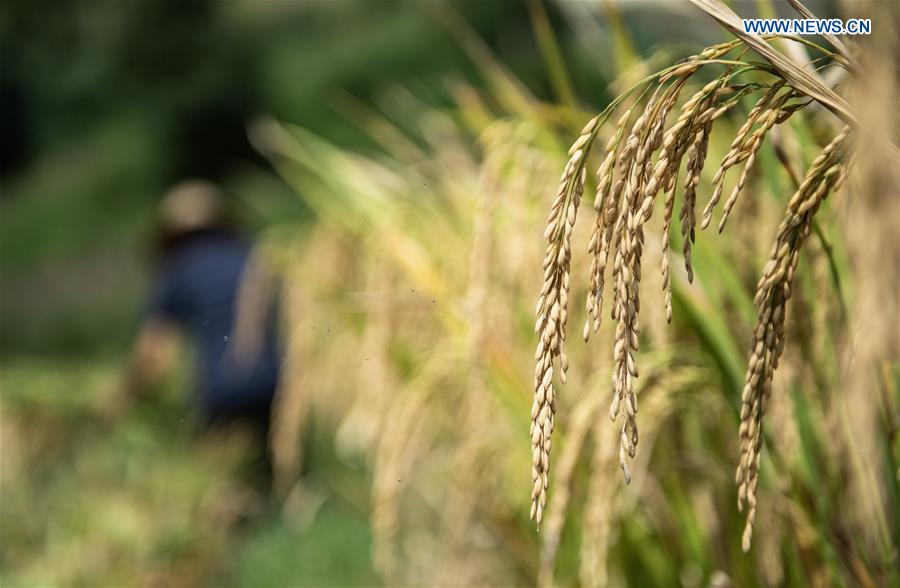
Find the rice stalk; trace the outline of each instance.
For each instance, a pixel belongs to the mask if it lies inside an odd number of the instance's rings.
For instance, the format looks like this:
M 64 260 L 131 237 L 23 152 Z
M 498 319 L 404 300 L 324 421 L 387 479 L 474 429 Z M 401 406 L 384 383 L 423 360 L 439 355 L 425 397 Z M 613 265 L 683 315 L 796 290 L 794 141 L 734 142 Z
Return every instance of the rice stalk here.
M 537 585 L 548 587 L 554 585 L 553 574 L 567 512 L 567 506 L 570 499 L 574 475 L 599 407 L 600 395 L 590 394 L 585 396 L 573 410 L 572 418 L 567 433 L 567 440 L 559 460 L 559 471 L 555 494 L 555 507 L 548 518 L 541 547 L 541 563 Z
M 499 176 L 503 165 L 510 155 L 499 141 L 490 142 L 493 137 L 505 138 L 504 128 L 494 133 L 489 129 L 484 132 L 487 155 L 481 169 L 473 219 L 472 238 L 469 254 L 469 268 L 465 296 L 465 312 L 467 329 L 464 351 L 469 368 L 463 401 L 461 431 L 465 433 L 456 452 L 454 470 L 458 472 L 443 514 L 442 549 L 443 557 L 452 562 L 462 561 L 467 551 L 466 534 L 477 504 L 476 495 L 472 491 L 485 476 L 485 468 L 491 465 L 481 457 L 486 453 L 489 443 L 479 431 L 489 430 L 494 407 L 487 389 L 486 347 L 490 323 L 489 307 L 491 286 L 491 267 L 494 262 L 496 246 L 494 233 L 496 210 L 501 193 Z M 441 582 L 459 583 L 461 579 L 457 566 L 445 565 L 446 575 Z
M 860 57 L 868 74 L 849 97 L 860 113 L 861 126 L 848 191 L 855 197 L 841 213 L 840 222 L 848 234 L 847 252 L 856 284 L 855 289 L 848 288 L 848 315 L 851 320 L 847 343 L 837 367 L 840 389 L 844 392 L 836 401 L 840 409 L 835 419 L 836 437 L 844 440 L 838 459 L 846 465 L 851 475 L 841 494 L 841 512 L 864 556 L 862 568 L 869 567 L 876 586 L 897 583 L 887 570 L 896 569 L 900 531 L 900 503 L 897 492 L 900 457 L 898 367 L 900 363 L 900 268 L 900 159 L 890 145 L 898 140 L 900 125 L 897 108 L 900 91 L 896 61 L 884 58 L 900 51 L 899 24 L 895 8 L 885 3 L 869 2 L 859 8 L 879 26 L 866 40 L 867 51 Z
M 617 509 L 614 500 L 619 489 L 614 482 L 614 469 L 618 455 L 617 438 L 613 431 L 595 427 L 593 434 L 593 453 L 591 463 L 592 472 L 588 484 L 588 494 L 591 498 L 587 505 L 582 525 L 582 537 L 579 572 L 581 583 L 586 586 L 600 586 L 608 584 L 608 568 L 607 561 L 611 534 Z
M 366 390 L 366 394 L 356 396 L 338 428 L 336 435 L 336 446 L 345 455 L 364 454 L 371 449 L 389 424 L 391 394 L 396 388 L 396 377 L 389 358 L 391 334 L 396 325 L 397 301 L 388 293 L 395 278 L 394 268 L 381 255 L 371 254 L 365 265 L 370 268 L 364 284 L 365 291 L 372 294 L 364 304 L 364 313 L 367 318 L 366 325 L 361 337 L 359 352 L 362 357 L 357 374 L 357 387 Z
M 407 399 L 394 410 L 391 425 L 378 440 L 373 470 L 371 527 L 373 536 L 373 562 L 376 568 L 388 582 L 396 582 L 401 572 L 397 551 L 397 538 L 400 531 L 402 493 L 413 484 L 409 479 L 416 457 L 428 448 L 426 421 L 421 418 L 429 400 L 430 382 L 441 377 L 442 367 L 432 364 L 414 384 L 409 393 L 403 395 Z
M 614 526 L 619 519 L 642 499 L 641 489 L 630 495 L 627 504 L 617 503 L 615 499 L 622 488 L 613 482 L 612 469 L 617 462 L 620 449 L 619 440 L 614 432 L 595 423 L 591 432 L 594 441 L 591 465 L 591 474 L 587 490 L 588 500 L 582 526 L 581 562 L 578 575 L 582 586 L 602 586 L 620 583 L 609 579 L 608 560 Z M 653 446 L 659 432 L 671 416 L 679 400 L 693 383 L 697 375 L 694 369 L 676 367 L 675 357 L 667 354 L 659 358 L 651 356 L 648 373 L 642 384 L 641 394 L 646 396 L 644 411 L 650 417 L 645 435 L 648 445 Z M 554 503 L 554 514 L 559 506 Z

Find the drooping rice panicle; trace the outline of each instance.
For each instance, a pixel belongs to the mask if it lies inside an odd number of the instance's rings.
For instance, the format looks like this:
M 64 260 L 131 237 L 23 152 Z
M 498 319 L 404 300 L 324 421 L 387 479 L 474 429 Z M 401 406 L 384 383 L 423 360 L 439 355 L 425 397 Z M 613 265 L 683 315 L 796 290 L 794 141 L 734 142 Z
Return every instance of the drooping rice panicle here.
M 747 517 L 742 543 L 744 551 L 749 550 L 753 523 L 756 514 L 759 461 L 763 438 L 763 422 L 771 389 L 773 375 L 778 366 L 785 342 L 785 319 L 786 305 L 791 296 L 795 271 L 801 247 L 811 231 L 813 217 L 823 201 L 846 172 L 841 162 L 851 132 L 846 126 L 813 162 L 804 180 L 791 199 L 777 233 L 770 259 L 763 271 L 754 300 L 758 316 L 748 360 L 748 367 L 742 397 L 741 422 L 739 431 L 741 458 L 736 474 L 739 509 L 748 508 Z
M 713 210 L 720 200 L 724 188 L 723 183 L 725 174 L 729 168 L 739 162 L 738 158 L 740 154 L 747 135 L 758 121 L 762 117 L 767 113 L 770 105 L 784 85 L 783 81 L 779 80 L 761 97 L 748 114 L 746 119 L 733 140 L 729 150 L 723 159 L 713 179 L 714 192 L 703 211 L 701 227 L 705 229 L 711 220 Z
M 781 116 L 783 112 L 781 108 L 787 100 L 796 95 L 793 91 L 789 91 L 774 101 L 772 108 L 762 117 L 761 126 L 754 131 L 743 146 L 737 162 L 744 160 L 745 164 L 740 177 L 730 196 L 723 206 L 723 213 L 717 230 L 721 233 L 724 229 L 725 225 L 732 209 L 749 176 L 758 152 L 766 135 L 776 124 L 787 119 Z
M 652 179 L 652 152 L 661 144 L 667 115 L 674 106 L 687 78 L 683 76 L 668 86 L 659 98 L 651 101 L 635 127 L 630 138 L 638 143 L 629 167 L 623 195 L 623 205 L 616 226 L 619 231 L 619 246 L 614 259 L 613 275 L 614 281 L 614 317 L 617 322 L 614 348 L 613 395 L 609 411 L 610 419 L 616 421 L 624 403 L 625 413 L 620 429 L 620 442 L 619 461 L 626 483 L 630 483 L 631 476 L 627 461 L 634 458 L 639 438 L 636 419 L 637 405 L 634 380 L 638 377 L 636 357 L 639 347 L 639 300 L 640 264 L 643 248 L 643 224 L 648 217 L 643 208 L 643 192 Z
M 606 156 L 597 173 L 598 183 L 594 205 L 597 215 L 587 252 L 593 254 L 590 271 L 590 285 L 586 302 L 587 319 L 584 326 L 582 337 L 587 343 L 591 332 L 595 332 L 600 328 L 602 312 L 603 291 L 605 278 L 605 272 L 608 261 L 609 243 L 612 233 L 612 222 L 617 215 L 620 190 L 612 191 L 616 159 L 625 127 L 634 109 L 632 106 L 618 121 L 616 132 L 606 146 Z
M 544 235 L 547 242 L 544 263 L 544 283 L 536 310 L 538 318 L 534 330 L 541 336 L 535 354 L 534 398 L 531 415 L 532 465 L 532 501 L 530 515 L 539 527 L 546 504 L 549 481 L 551 438 L 555 410 L 554 363 L 558 364 L 560 382 L 565 383 L 568 360 L 563 350 L 568 314 L 569 276 L 571 253 L 571 236 L 586 181 L 586 160 L 596 133 L 599 117 L 595 117 L 584 128 L 570 153 L 570 158 L 561 177 L 558 192 L 550 213 Z

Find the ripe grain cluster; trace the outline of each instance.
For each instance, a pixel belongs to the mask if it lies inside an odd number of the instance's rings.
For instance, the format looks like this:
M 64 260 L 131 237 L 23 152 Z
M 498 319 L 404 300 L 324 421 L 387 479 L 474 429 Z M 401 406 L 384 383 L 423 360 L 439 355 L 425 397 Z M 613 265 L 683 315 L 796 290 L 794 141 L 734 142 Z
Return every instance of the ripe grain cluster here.
M 711 178 L 712 192 L 700 215 L 700 229 L 708 228 L 724 196 L 728 172 L 740 172 L 723 205 L 717 229 L 722 232 L 750 177 L 758 155 L 769 133 L 814 100 L 768 65 L 743 60 L 747 49 L 741 39 L 709 48 L 643 81 L 588 122 L 572 146 L 549 216 L 545 234 L 544 282 L 537 305 L 537 343 L 532 412 L 532 518 L 540 525 L 546 505 L 549 484 L 551 439 L 557 394 L 553 373 L 565 384 L 568 361 L 564 352 L 570 287 L 571 235 L 586 184 L 589 154 L 604 125 L 627 99 L 631 104 L 618 119 L 602 151 L 602 159 L 596 173 L 595 218 L 588 247 L 591 261 L 583 338 L 586 342 L 600 328 L 607 282 L 611 298 L 610 317 L 615 322 L 610 419 L 617 424 L 619 441 L 618 461 L 626 483 L 631 481 L 630 461 L 634 459 L 639 441 L 637 387 L 640 340 L 640 288 L 645 229 L 654 213 L 658 196 L 663 193 L 663 213 L 661 274 L 666 319 L 672 321 L 670 230 L 677 206 L 686 279 L 693 282 L 692 247 L 696 238 L 698 186 L 708 158 L 710 136 L 715 122 L 746 99 L 755 100 Z M 822 201 L 846 175 L 845 157 L 850 134 L 845 128 L 822 152 L 791 199 L 758 288 L 755 304 L 759 316 L 749 357 L 740 426 L 741 461 L 738 469 L 739 505 L 749 507 L 743 548 L 748 549 L 755 511 L 762 423 L 772 376 L 784 345 L 784 319 L 799 251 L 812 226 L 812 219 Z M 722 67 L 717 77 L 688 94 L 696 72 L 713 65 Z

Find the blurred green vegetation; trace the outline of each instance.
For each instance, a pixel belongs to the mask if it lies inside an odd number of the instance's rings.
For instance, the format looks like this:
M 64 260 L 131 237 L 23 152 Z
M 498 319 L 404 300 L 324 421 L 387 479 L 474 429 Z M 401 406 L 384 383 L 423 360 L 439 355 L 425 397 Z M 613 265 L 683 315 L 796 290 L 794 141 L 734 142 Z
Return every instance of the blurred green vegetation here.
M 0 93 L 9 127 L 4 127 L 0 182 L 0 259 L 3 277 L 0 305 L 0 352 L 82 354 L 122 348 L 134 327 L 134 311 L 140 304 L 147 267 L 144 245 L 151 227 L 156 199 L 172 182 L 194 175 L 222 182 L 246 225 L 254 230 L 284 219 L 303 220 L 306 211 L 272 175 L 246 138 L 246 125 L 261 114 L 300 124 L 347 147 L 373 150 L 376 146 L 341 112 L 341 99 L 349 96 L 398 115 L 390 91 L 405 87 L 438 106 L 446 102 L 445 76 L 473 76 L 473 69 L 453 37 L 435 17 L 446 5 L 414 2 L 195 2 L 186 3 L 146 2 L 132 4 L 72 3 L 51 12 L 28 2 L 13 2 L 0 9 Z M 481 2 L 451 4 L 536 89 L 544 84 L 524 6 Z
M 369 539 L 366 514 L 357 501 L 329 489 L 336 479 L 352 487 L 365 487 L 364 471 L 330 456 L 326 442 L 309 442 L 309 457 L 314 474 L 309 478 L 304 514 L 292 516 L 296 509 L 259 515 L 237 531 L 226 523 L 230 510 L 243 499 L 240 480 L 247 458 L 245 447 L 230 438 L 214 445 L 200 444 L 190 426 L 173 427 L 173 423 L 190 423 L 183 406 L 184 376 L 177 377 L 111 429 L 101 416 L 121 360 L 115 356 L 86 359 L 17 359 L 0 363 L 3 376 L 3 403 L 0 419 L 3 453 L 0 511 L 3 539 L 0 580 L 4 586 L 90 585 L 253 585 L 336 586 L 369 585 L 374 581 L 369 564 Z
M 226 451 L 199 454 L 189 426 L 172 429 L 185 416 L 187 378 L 176 378 L 158 400 L 144 404 L 111 430 L 101 417 L 137 323 L 152 269 L 147 249 L 157 198 L 172 183 L 190 175 L 222 182 L 243 225 L 252 233 L 280 222 L 303 223 L 309 213 L 247 141 L 246 126 L 263 114 L 298 123 L 349 147 L 373 152 L 377 148 L 339 106 L 354 101 L 398 115 L 391 92 L 404 87 L 438 107 L 448 102 L 444 76 L 474 77 L 474 69 L 435 14 L 446 7 L 419 2 L 199 2 L 71 3 L 53 8 L 27 2 L 5 3 L 0 9 L 0 91 L 5 120 L 0 143 L 0 384 L 2 391 L 2 539 L 0 581 L 3 585 L 200 584 L 212 581 L 220 585 L 366 585 L 375 582 L 370 567 L 367 513 L 359 498 L 340 500 L 334 490 L 323 490 L 324 502 L 311 522 L 269 514 L 235 536 L 221 534 L 209 505 L 233 483 L 241 458 Z M 538 89 L 544 84 L 524 7 L 494 2 L 454 3 L 451 7 Z M 342 487 L 365 488 L 364 473 L 328 456 L 328 440 L 311 448 L 323 456 L 308 456 L 309 486 L 329 488 L 336 475 Z

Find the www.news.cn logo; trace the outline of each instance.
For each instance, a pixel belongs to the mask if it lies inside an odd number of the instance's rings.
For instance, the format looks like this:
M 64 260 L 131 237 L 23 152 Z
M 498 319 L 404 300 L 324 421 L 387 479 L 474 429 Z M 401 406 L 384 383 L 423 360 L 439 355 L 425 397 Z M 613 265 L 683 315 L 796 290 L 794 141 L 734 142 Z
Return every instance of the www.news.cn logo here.
M 849 19 L 845 21 L 838 19 L 742 19 L 744 33 L 758 34 L 823 35 L 827 34 L 838 35 L 844 34 L 849 35 L 871 35 L 871 19 Z

